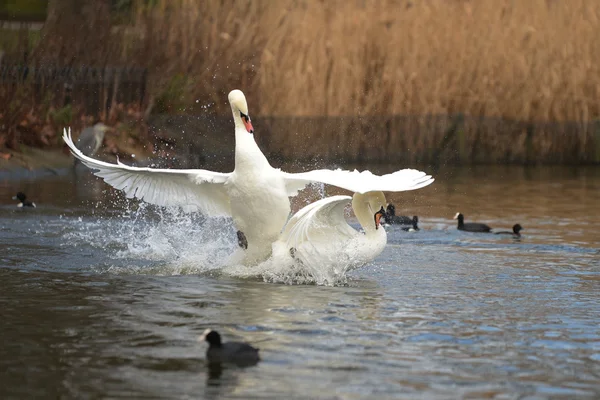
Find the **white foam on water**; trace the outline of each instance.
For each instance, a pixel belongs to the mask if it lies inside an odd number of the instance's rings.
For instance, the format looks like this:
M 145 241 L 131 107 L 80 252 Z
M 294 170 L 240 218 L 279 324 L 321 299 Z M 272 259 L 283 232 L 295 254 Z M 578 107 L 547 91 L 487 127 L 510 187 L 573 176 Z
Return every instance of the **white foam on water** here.
M 234 262 L 229 264 L 223 268 L 223 272 L 229 275 L 240 277 L 247 277 L 260 276 L 263 280 L 267 282 L 287 284 L 311 284 L 332 286 L 345 285 L 347 282 L 347 275 L 348 269 L 352 264 L 348 258 L 343 258 L 335 257 L 329 260 L 315 260 L 315 262 L 309 265 L 304 264 L 293 258 L 288 249 L 283 243 L 279 242 L 273 246 L 273 253 L 269 259 L 255 266 L 246 266 Z
M 269 282 L 288 284 L 341 285 L 347 282 L 344 268 L 335 268 L 324 266 L 315 266 L 308 268 L 294 261 L 285 250 L 280 252 L 261 264 L 254 266 L 244 266 L 240 262 L 242 251 L 237 244 L 237 238 L 231 218 L 207 218 L 197 213 L 185 213 L 176 208 L 160 208 L 142 203 L 135 207 L 131 207 L 120 215 L 100 218 L 95 217 L 92 221 L 85 218 L 73 219 L 71 229 L 65 235 L 67 245 L 77 246 L 88 246 L 102 251 L 102 266 L 94 269 L 103 273 L 128 274 L 173 275 L 217 273 L 239 278 L 260 279 Z

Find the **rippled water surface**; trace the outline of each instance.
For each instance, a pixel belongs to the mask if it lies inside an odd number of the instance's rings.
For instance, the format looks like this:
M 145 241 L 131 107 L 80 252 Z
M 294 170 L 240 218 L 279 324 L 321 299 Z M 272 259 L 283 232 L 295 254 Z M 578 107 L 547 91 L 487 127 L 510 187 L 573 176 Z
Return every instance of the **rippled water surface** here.
M 235 247 L 234 231 L 229 220 L 179 214 L 124 201 L 102 182 L 88 176 L 63 175 L 29 180 L 0 179 L 0 398 L 142 398 L 405 399 L 492 398 L 505 399 L 600 398 L 600 168 L 497 168 L 481 167 L 433 172 L 437 182 L 424 190 L 387 196 L 402 214 L 419 215 L 421 231 L 410 234 L 389 226 L 387 248 L 373 263 L 351 273 L 339 286 L 286 285 L 262 281 L 261 277 L 243 278 L 222 269 L 223 262 Z M 205 344 L 196 341 L 207 326 L 219 330 L 226 340 L 245 340 L 261 348 L 262 362 L 252 368 L 209 371 L 204 361 Z M 452 217 L 460 210 L 468 221 L 484 222 L 503 231 L 518 222 L 525 228 L 521 240 L 498 235 L 459 232 Z M 9 197 L 22 189 L 39 205 L 37 209 L 17 210 Z M 295 209 L 321 195 L 320 190 L 309 190 L 294 202 Z M 388 172 L 391 168 L 377 167 L 376 172 Z

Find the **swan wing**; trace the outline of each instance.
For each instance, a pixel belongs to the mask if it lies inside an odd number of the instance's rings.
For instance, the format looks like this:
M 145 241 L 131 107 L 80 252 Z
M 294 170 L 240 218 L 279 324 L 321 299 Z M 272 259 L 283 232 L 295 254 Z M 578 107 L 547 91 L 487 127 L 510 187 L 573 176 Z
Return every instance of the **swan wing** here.
M 345 220 L 344 212 L 345 206 L 353 199 L 349 196 L 332 196 L 327 198 L 319 200 L 306 206 L 297 212 L 289 221 L 285 228 L 281 238 L 286 244 L 289 249 L 294 248 L 298 248 L 304 244 L 309 244 L 314 247 L 319 244 L 327 246 L 352 237 L 358 233 Z
M 107 183 L 117 189 L 123 190 L 127 198 L 136 198 L 160 206 L 180 206 L 186 211 L 200 211 L 208 215 L 215 216 L 223 215 L 227 216 L 231 214 L 229 197 L 224 185 L 231 174 L 196 169 L 184 170 L 143 168 L 128 166 L 117 161 L 117 165 L 94 159 L 84 155 L 73 143 L 70 128 L 68 134 L 65 128 L 63 139 L 69 147 L 72 154 Z
M 350 171 L 338 169 L 334 170 L 324 169 L 300 173 L 287 173 L 283 172 L 287 190 L 289 196 L 294 196 L 300 190 L 310 183 L 319 182 L 339 187 L 353 192 L 364 193 L 371 191 L 390 191 L 395 192 L 413 190 L 427 186 L 435 180 L 424 172 L 413 169 L 404 169 L 389 174 L 381 175 L 376 175 L 367 170 L 360 172 L 356 170 Z

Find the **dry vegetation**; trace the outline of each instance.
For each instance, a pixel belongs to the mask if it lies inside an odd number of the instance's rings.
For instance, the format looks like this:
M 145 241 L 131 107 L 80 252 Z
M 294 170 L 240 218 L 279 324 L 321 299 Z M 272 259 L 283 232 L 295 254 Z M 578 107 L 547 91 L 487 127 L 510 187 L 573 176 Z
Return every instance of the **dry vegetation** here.
M 598 116 L 600 87 L 600 43 L 596 40 L 599 28 L 600 2 L 586 0 L 564 1 L 550 0 L 511 1 L 506 0 L 452 1 L 413 1 L 344 2 L 345 11 L 340 13 L 335 2 L 306 2 L 308 7 L 296 7 L 286 15 L 286 22 L 273 31 L 262 50 L 260 74 L 260 90 L 274 94 L 272 101 L 263 98 L 262 111 L 269 114 L 305 115 L 448 114 L 460 112 L 472 115 L 499 116 L 524 120 L 585 120 Z
M 195 98 L 210 99 L 225 112 L 224 94 L 236 85 L 248 92 L 254 113 L 266 116 L 384 116 L 367 122 L 345 119 L 326 124 L 322 120 L 298 121 L 291 128 L 289 119 L 272 120 L 264 144 L 284 157 L 298 157 L 296 147 L 302 147 L 305 157 L 317 156 L 393 160 L 399 157 L 411 161 L 432 161 L 437 157 L 475 162 L 504 161 L 516 162 L 553 161 L 600 161 L 600 134 L 594 121 L 600 115 L 600 41 L 596 40 L 600 27 L 600 3 L 593 0 L 540 0 L 518 1 L 505 0 L 341 1 L 232 1 L 214 2 L 159 0 L 160 6 L 145 11 L 138 7 L 135 26 L 145 26 L 145 39 L 162 59 L 151 59 L 162 79 L 181 73 L 189 77 L 187 104 Z M 453 128 L 453 119 L 432 119 L 424 116 L 465 114 L 465 123 Z M 508 119 L 525 123 L 500 123 L 487 117 Z M 393 115 L 421 116 L 416 118 L 389 118 Z M 545 121 L 575 123 L 569 125 L 549 124 Z
M 155 110 L 174 112 L 205 112 L 229 113 L 225 94 L 236 86 L 246 91 L 255 120 L 265 146 L 273 153 L 295 158 L 319 156 L 386 161 L 428 162 L 452 160 L 466 162 L 600 162 L 600 47 L 600 2 L 593 0 L 410 0 L 277 0 L 234 1 L 158 0 L 150 7 L 145 0 L 134 0 L 130 25 L 119 27 L 112 40 L 121 44 L 111 60 L 150 67 L 149 89 Z M 299 120 L 294 117 L 343 117 L 336 120 Z
M 600 3 L 592 0 L 533 0 L 522 2 L 507 0 L 462 1 L 458 0 L 400 1 L 235 1 L 207 2 L 192 0 L 160 0 L 157 7 L 136 9 L 135 28 L 143 31 L 145 52 L 138 54 L 139 61 L 147 60 L 159 77 L 170 77 L 177 73 L 186 73 L 195 85 L 190 87 L 198 96 L 225 90 L 234 82 L 260 94 L 259 113 L 266 115 L 310 116 L 468 113 L 472 115 L 499 116 L 524 120 L 582 120 L 598 116 L 600 87 L 600 42 L 596 39 L 600 28 Z

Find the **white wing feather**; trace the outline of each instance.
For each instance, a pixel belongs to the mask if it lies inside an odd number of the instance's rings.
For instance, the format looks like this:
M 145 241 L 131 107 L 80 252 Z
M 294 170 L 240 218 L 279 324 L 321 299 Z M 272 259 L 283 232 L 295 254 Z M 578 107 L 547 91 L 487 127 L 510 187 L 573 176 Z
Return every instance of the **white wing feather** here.
M 122 190 L 128 198 L 136 198 L 160 206 L 178 206 L 187 211 L 200 211 L 212 216 L 224 215 L 228 217 L 231 213 L 229 197 L 224 185 L 231 174 L 194 169 L 189 170 L 156 169 L 132 167 L 121 163 L 113 164 L 94 159 L 86 156 L 75 146 L 72 140 L 70 128 L 68 134 L 65 128 L 63 139 L 69 147 L 72 154 L 93 171 L 94 174 L 104 179 L 105 182 L 117 189 Z
M 308 184 L 314 182 L 319 182 L 339 187 L 353 192 L 364 193 L 371 191 L 390 191 L 395 192 L 413 190 L 421 188 L 430 184 L 435 180 L 424 172 L 412 169 L 405 169 L 397 171 L 393 173 L 382 175 L 375 175 L 369 171 L 347 171 L 339 169 L 335 170 L 322 169 L 301 173 L 283 173 L 288 195 L 293 196 L 301 189 Z
M 315 202 L 306 206 L 297 212 L 289 221 L 280 239 L 286 243 L 287 248 L 298 248 L 304 244 L 325 244 L 325 247 L 332 242 L 347 239 L 357 234 L 357 231 L 352 228 L 345 220 L 344 212 L 345 206 L 353 199 L 349 196 L 332 196 Z

